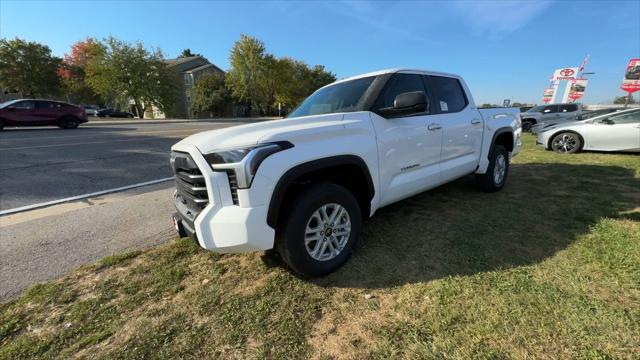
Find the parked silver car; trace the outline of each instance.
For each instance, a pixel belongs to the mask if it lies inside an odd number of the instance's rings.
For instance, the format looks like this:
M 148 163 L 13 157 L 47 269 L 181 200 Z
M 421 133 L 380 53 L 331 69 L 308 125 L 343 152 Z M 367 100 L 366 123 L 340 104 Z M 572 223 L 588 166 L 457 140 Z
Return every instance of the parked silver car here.
M 536 143 L 548 149 L 560 153 L 573 153 L 583 150 L 608 151 L 640 152 L 640 109 L 630 109 L 604 115 L 590 119 L 553 126 L 538 134 Z
M 531 131 L 532 134 L 536 135 L 540 132 L 545 131 L 546 129 L 559 124 L 569 122 L 586 120 L 618 111 L 623 109 L 611 108 L 607 108 L 605 109 L 594 110 L 588 111 L 583 111 L 578 115 L 572 118 L 566 118 L 562 117 L 560 118 L 543 121 L 536 124 L 532 126 Z
M 560 104 L 541 105 L 536 106 L 521 114 L 522 120 L 522 130 L 525 132 L 530 132 L 535 125 L 547 121 L 552 120 L 573 119 L 582 112 L 580 104 L 570 103 L 562 103 Z

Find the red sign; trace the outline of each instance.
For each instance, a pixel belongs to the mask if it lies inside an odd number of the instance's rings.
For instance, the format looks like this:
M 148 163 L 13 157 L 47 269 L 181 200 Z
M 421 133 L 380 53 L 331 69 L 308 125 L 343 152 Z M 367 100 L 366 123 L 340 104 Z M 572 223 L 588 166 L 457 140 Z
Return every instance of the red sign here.
M 622 82 L 621 89 L 629 93 L 632 93 L 640 90 L 640 59 L 631 59 L 628 64 L 625 73 L 625 75 Z
M 544 90 L 543 97 L 543 101 L 546 103 L 550 102 L 553 97 L 555 90 L 554 88 L 545 88 Z
M 571 84 L 568 97 L 575 101 L 583 96 L 586 89 L 588 83 L 588 79 L 579 78 L 581 79 L 576 79 L 571 82 Z

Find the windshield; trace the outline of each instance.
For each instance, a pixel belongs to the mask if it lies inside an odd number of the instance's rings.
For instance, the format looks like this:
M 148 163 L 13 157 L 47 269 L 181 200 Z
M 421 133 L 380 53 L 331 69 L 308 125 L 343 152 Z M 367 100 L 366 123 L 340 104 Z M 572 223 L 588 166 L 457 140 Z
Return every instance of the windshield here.
M 0 109 L 4 108 L 19 101 L 20 100 L 11 100 L 9 101 L 8 101 L 0 103 Z
M 542 112 L 546 105 L 538 105 L 540 106 L 536 106 L 528 110 L 527 112 Z
M 297 117 L 342 112 L 351 112 L 359 110 L 359 106 L 364 94 L 376 77 L 371 77 L 361 78 L 332 85 L 319 89 L 303 101 L 295 110 L 290 113 L 288 117 Z

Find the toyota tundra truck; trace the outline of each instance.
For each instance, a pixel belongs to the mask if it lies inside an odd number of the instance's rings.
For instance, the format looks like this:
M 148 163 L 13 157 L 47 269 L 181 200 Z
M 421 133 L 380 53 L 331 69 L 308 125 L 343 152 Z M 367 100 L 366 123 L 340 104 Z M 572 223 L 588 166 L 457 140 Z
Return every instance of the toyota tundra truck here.
M 511 158 L 521 150 L 521 122 L 518 108 L 478 109 L 463 79 L 457 75 L 420 70 L 394 69 L 365 74 L 337 81 L 315 91 L 284 119 L 208 131 L 189 136 L 172 147 L 171 162 L 176 180 L 174 225 L 181 236 L 191 236 L 203 248 L 221 253 L 237 253 L 275 249 L 292 270 L 304 276 L 319 276 L 335 270 L 348 259 L 360 234 L 363 223 L 382 207 L 473 173 L 481 189 L 492 193 L 505 186 Z

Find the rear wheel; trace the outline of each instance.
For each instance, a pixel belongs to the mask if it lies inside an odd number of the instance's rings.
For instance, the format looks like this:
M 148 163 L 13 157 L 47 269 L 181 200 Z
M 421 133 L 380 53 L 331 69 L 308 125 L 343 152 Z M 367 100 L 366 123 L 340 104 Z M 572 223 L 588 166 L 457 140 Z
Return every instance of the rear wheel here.
M 490 156 L 488 168 L 485 174 L 476 174 L 476 181 L 484 191 L 491 192 L 497 191 L 503 188 L 506 182 L 509 166 L 509 154 L 505 147 L 501 145 L 495 145 Z
M 79 125 L 79 120 L 73 117 L 64 117 L 60 122 L 60 127 L 66 129 L 74 129 L 78 127 Z
M 554 152 L 561 153 L 574 153 L 580 150 L 582 146 L 582 142 L 579 135 L 575 133 L 571 132 L 564 132 L 556 135 L 552 138 L 551 143 L 551 148 Z
M 362 219 L 360 209 L 357 201 L 353 194 L 343 187 L 335 184 L 325 183 L 312 185 L 298 193 L 291 205 L 283 215 L 276 243 L 276 248 L 285 262 L 296 272 L 304 276 L 320 276 L 331 272 L 343 265 L 350 256 L 360 232 Z

